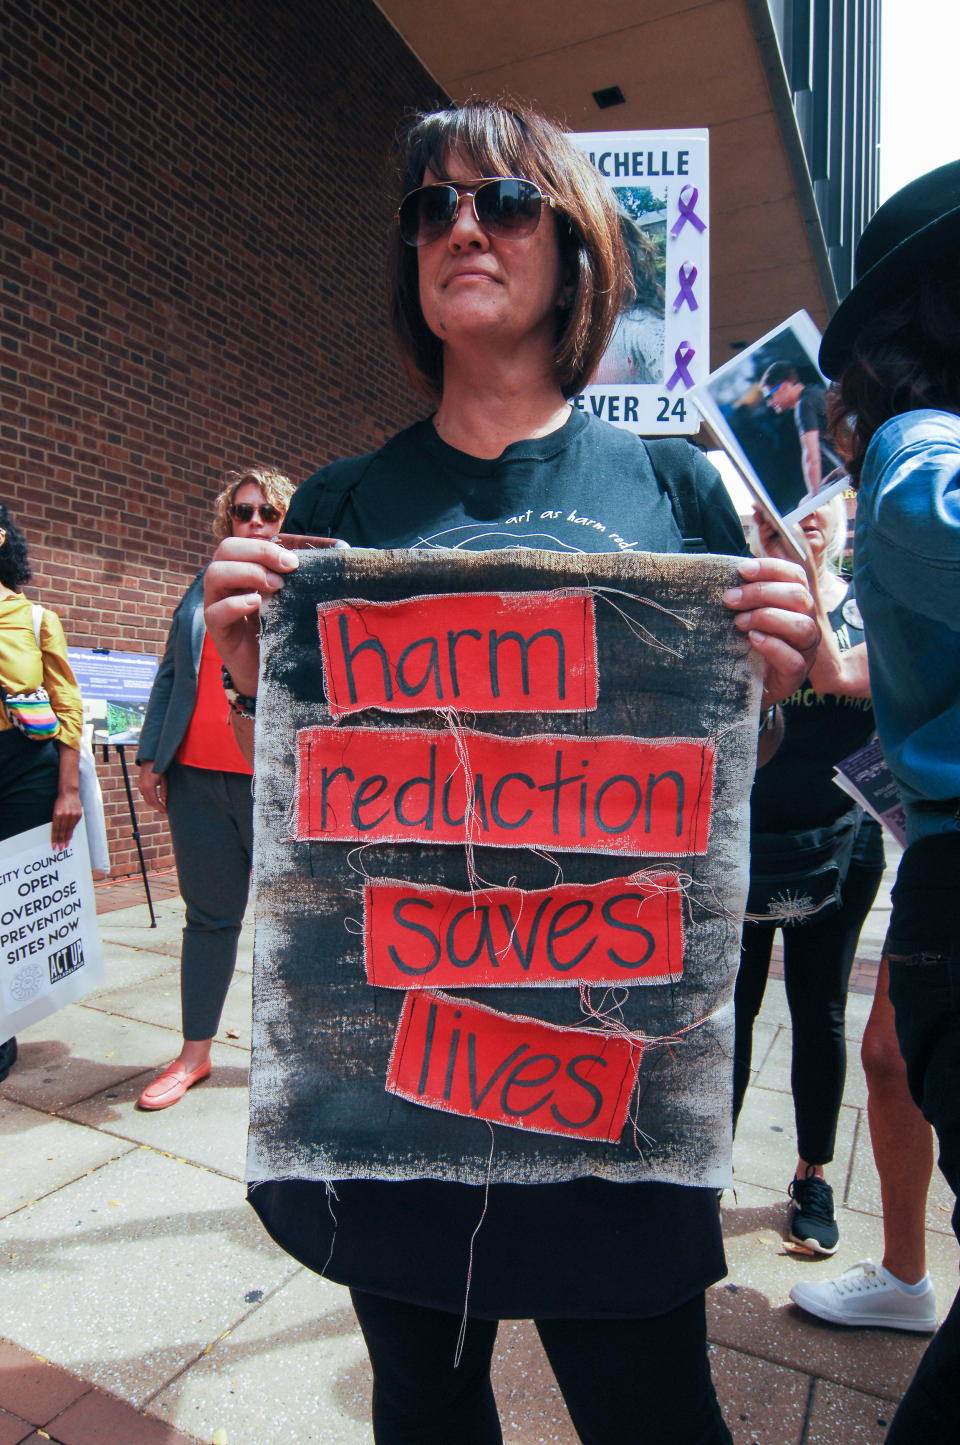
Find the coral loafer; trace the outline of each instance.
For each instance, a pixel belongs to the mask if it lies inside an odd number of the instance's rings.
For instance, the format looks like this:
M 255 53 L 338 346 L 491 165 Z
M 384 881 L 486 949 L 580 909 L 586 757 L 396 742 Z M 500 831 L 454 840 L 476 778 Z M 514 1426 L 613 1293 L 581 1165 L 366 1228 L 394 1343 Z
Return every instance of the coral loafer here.
M 191 1071 L 179 1061 L 175 1061 L 144 1089 L 138 1100 L 138 1107 L 145 1110 L 158 1110 L 166 1108 L 178 1102 L 189 1088 L 207 1078 L 211 1072 L 211 1063 L 209 1059 Z

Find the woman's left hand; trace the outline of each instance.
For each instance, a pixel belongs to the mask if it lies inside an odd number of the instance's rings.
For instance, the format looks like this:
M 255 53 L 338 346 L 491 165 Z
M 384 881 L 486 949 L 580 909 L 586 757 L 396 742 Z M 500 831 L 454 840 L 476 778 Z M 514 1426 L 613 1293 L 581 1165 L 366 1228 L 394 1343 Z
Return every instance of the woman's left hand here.
M 820 638 L 820 628 L 815 617 L 815 606 L 802 566 L 775 557 L 743 558 L 739 566 L 744 585 L 724 592 L 724 604 L 736 611 L 735 625 L 747 633 L 752 644 L 765 660 L 765 672 L 762 706 L 766 708 L 786 698 L 799 687 L 814 661 Z
M 68 844 L 82 815 L 82 810 L 79 789 L 68 787 L 59 791 L 54 805 L 51 828 L 51 844 L 56 849 L 61 849 Z

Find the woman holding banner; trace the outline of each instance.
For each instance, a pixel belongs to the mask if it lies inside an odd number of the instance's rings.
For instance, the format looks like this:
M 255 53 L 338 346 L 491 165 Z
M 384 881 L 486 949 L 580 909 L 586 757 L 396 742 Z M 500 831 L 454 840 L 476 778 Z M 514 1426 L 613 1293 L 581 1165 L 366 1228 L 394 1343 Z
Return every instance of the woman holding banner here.
M 68 660 L 63 628 L 54 612 L 29 602 L 22 590 L 31 577 L 26 539 L 0 503 L 0 841 L 50 822 L 52 847 L 61 848 L 68 844 L 82 813 L 79 790 L 79 752 L 82 715 L 81 697 Z M 5 1077 L 17 1056 L 16 1039 L 0 1043 L 0 1079 Z
M 393 244 L 393 325 L 408 371 L 435 411 L 370 456 L 335 463 L 306 482 L 291 504 L 289 530 L 371 547 L 486 549 L 519 546 L 565 551 L 702 550 L 742 553 L 743 536 L 720 480 L 699 453 L 684 443 L 670 443 L 654 457 L 637 439 L 567 405 L 593 372 L 612 331 L 629 279 L 615 198 L 567 136 L 542 115 L 475 101 L 416 119 L 402 147 L 403 184 Z M 637 1439 L 715 1445 L 731 1440 L 718 1408 L 707 1361 L 704 1291 L 725 1272 L 715 1189 L 659 1183 L 618 1184 L 591 1177 L 556 1183 L 467 1185 L 436 1178 L 337 1180 L 330 1186 L 296 1179 L 257 1186 L 250 1200 L 275 1238 L 312 1269 L 350 1285 L 374 1369 L 374 1431 L 377 1442 L 497 1442 L 502 1439 L 489 1373 L 499 1318 L 533 1317 L 581 1440 L 612 1445 Z M 225 542 L 207 572 L 208 623 L 231 674 L 234 710 L 249 717 L 256 705 L 258 608 L 298 563 L 294 550 Z M 766 662 L 768 706 L 797 686 L 818 636 L 800 569 L 783 561 L 746 559 L 742 584 L 725 598 Z M 468 1309 L 466 1257 L 476 1235 Z M 240 716 L 237 737 L 252 730 Z

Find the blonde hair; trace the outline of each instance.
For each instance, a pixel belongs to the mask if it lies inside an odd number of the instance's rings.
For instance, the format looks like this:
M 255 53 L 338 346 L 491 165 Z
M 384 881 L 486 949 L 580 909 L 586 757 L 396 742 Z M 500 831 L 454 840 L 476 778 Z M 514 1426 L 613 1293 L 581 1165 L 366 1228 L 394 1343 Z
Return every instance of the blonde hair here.
M 244 484 L 251 483 L 259 488 L 266 500 L 280 512 L 285 515 L 296 488 L 295 484 L 284 474 L 275 469 L 267 467 L 252 467 L 228 472 L 223 477 L 223 487 L 216 499 L 213 533 L 218 542 L 232 535 L 232 521 L 230 510 L 237 492 Z
M 842 493 L 833 496 L 816 509 L 825 514 L 823 563 L 833 572 L 839 574 L 846 545 L 848 517 L 845 498 Z M 765 556 L 755 516 L 747 524 L 747 540 L 751 553 L 756 556 Z

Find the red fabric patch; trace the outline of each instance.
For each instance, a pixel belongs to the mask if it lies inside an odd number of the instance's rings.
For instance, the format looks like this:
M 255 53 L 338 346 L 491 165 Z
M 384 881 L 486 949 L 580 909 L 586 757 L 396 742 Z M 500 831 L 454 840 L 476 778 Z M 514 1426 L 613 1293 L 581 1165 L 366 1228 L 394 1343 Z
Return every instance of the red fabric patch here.
M 513 738 L 464 730 L 454 733 L 428 730 L 318 727 L 299 731 L 295 826 L 297 839 L 360 842 L 380 841 L 513 847 L 524 846 L 648 855 L 699 854 L 706 852 L 711 812 L 714 754 L 711 744 L 691 739 L 642 740 L 625 737 L 540 736 Z
M 331 715 L 337 717 L 367 708 L 408 713 L 422 709 L 455 709 L 469 712 L 590 711 L 597 706 L 596 628 L 593 598 L 587 590 L 519 593 L 465 593 L 419 596 L 392 603 L 354 599 L 320 604 L 317 610 L 326 692 Z
M 406 996 L 389 1065 L 386 1090 L 417 1104 L 520 1129 L 618 1143 L 623 1129 L 641 1055 L 641 1045 L 620 1035 L 550 1025 L 535 1019 L 501 1014 L 484 1006 L 429 991 Z
M 594 984 L 615 985 L 660 982 L 681 977 L 683 970 L 683 932 L 681 894 L 677 875 L 664 873 L 651 883 L 624 876 L 592 884 L 564 884 L 548 890 L 484 889 L 469 893 L 413 884 L 378 883 L 365 887 L 365 963 L 368 982 L 374 986 L 405 989 L 497 987 Z

